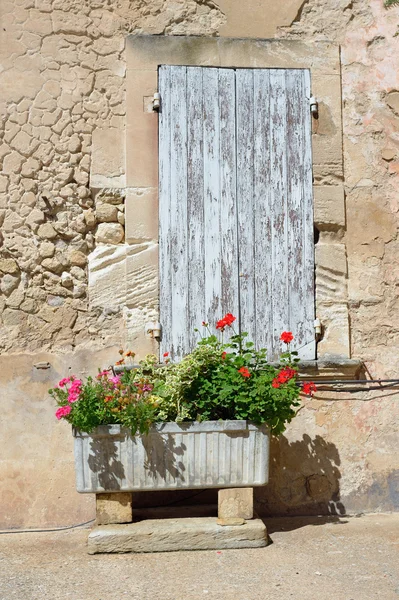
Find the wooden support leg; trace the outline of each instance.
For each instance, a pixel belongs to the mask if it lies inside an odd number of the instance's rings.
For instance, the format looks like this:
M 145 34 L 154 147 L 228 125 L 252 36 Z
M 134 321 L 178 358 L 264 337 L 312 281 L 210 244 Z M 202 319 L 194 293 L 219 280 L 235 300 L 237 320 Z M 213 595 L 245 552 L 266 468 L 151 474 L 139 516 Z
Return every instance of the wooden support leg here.
M 132 493 L 118 492 L 116 493 L 106 493 L 96 494 L 96 521 L 97 525 L 102 525 L 126 523 L 132 522 Z
M 232 488 L 230 489 L 221 489 L 218 493 L 218 518 L 221 519 L 241 518 L 246 520 L 253 519 L 253 488 Z

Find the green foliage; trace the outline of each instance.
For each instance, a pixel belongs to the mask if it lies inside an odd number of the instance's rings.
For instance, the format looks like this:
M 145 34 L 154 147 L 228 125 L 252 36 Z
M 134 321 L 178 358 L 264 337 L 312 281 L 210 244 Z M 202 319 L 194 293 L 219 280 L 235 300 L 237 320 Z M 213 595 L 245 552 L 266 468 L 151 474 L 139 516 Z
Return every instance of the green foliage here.
M 57 387 L 49 391 L 59 406 L 56 417 L 65 419 L 78 429 L 89 432 L 99 425 L 108 424 L 122 424 L 133 432 L 147 433 L 152 423 L 169 421 L 246 420 L 259 424 L 267 423 L 273 434 L 279 435 L 295 415 L 295 409 L 299 404 L 300 388 L 297 381 L 297 352 L 289 352 L 289 343 L 285 344 L 288 350 L 282 353 L 278 366 L 268 363 L 265 349 L 256 350 L 246 333 L 236 334 L 232 326 L 235 319 L 229 312 L 216 326 L 222 332 L 221 339 L 211 333 L 205 323 L 205 333 L 195 349 L 178 363 L 171 363 L 167 357 L 161 366 L 156 357 L 150 354 L 135 368 L 125 371 L 118 377 L 107 371 L 101 372 L 94 378 L 89 377 L 85 383 L 73 377 L 61 381 Z M 223 341 L 223 333 L 228 326 L 231 336 L 227 342 Z
M 399 6 L 399 0 L 385 0 L 384 5 L 387 9 L 388 8 L 395 6 Z
M 160 392 L 167 400 L 172 401 L 177 410 L 174 421 L 193 420 L 197 421 L 226 419 L 239 420 L 248 420 L 258 424 L 267 423 L 275 435 L 281 433 L 295 414 L 294 408 L 299 405 L 298 401 L 300 390 L 296 381 L 296 370 L 294 366 L 297 360 L 295 353 L 286 352 L 281 357 L 280 366 L 277 368 L 267 362 L 265 349 L 255 350 L 252 342 L 246 340 L 247 334 L 233 335 L 228 343 L 220 342 L 215 335 L 209 335 L 201 340 L 195 350 L 168 372 Z M 276 380 L 280 372 L 288 367 L 292 370 L 291 377 L 286 383 L 278 384 Z M 244 374 L 239 371 L 244 368 Z M 273 382 L 278 386 L 273 388 Z

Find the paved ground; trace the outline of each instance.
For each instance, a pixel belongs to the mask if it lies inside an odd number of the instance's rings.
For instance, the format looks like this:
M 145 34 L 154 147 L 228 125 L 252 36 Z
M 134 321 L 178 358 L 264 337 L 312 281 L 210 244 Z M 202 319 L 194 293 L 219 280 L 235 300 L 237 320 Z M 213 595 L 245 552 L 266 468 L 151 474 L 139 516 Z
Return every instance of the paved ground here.
M 393 515 L 372 515 L 355 518 L 342 518 L 339 523 L 322 519 L 280 519 L 267 521 L 272 544 L 262 549 L 188 552 L 176 552 L 160 554 L 88 556 L 85 546 L 88 531 L 80 529 L 54 533 L 33 533 L 0 535 L 0 600 L 125 600 L 259 600 L 366 600 L 370 599 L 399 600 L 399 514 Z

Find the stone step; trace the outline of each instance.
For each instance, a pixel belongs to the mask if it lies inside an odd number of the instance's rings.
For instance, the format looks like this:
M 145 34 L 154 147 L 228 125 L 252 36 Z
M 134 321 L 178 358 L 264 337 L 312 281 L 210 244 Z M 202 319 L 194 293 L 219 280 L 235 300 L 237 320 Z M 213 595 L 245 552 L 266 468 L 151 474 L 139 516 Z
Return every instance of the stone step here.
M 266 526 L 260 519 L 245 521 L 243 525 L 222 526 L 217 524 L 217 519 L 213 517 L 162 519 L 151 519 L 129 524 L 96 526 L 91 532 L 88 539 L 88 554 L 107 553 L 140 553 L 161 552 L 185 550 L 212 550 L 242 548 L 257 548 L 266 546 L 268 542 Z

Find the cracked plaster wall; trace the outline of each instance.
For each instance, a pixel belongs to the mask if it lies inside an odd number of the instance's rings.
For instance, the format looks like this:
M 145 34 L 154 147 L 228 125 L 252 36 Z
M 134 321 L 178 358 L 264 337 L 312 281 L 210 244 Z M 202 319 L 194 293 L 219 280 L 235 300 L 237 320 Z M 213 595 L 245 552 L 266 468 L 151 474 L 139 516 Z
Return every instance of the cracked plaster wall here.
M 92 499 L 74 494 L 70 431 L 53 421 L 53 408 L 46 394 L 47 387 L 69 368 L 85 373 L 99 364 L 106 367 L 114 358 L 118 347 L 141 340 L 141 352 L 152 349 L 142 338 L 143 324 L 156 313 L 156 229 L 152 222 L 143 232 L 125 212 L 125 199 L 141 193 L 125 187 L 125 37 L 130 33 L 248 37 L 275 37 L 307 41 L 328 40 L 341 45 L 342 73 L 344 178 L 339 170 L 332 177 L 318 170 L 315 183 L 332 189 L 326 205 L 343 205 L 342 215 L 329 226 L 325 216 L 317 250 L 319 281 L 318 302 L 326 322 L 341 323 L 349 310 L 351 355 L 364 360 L 373 377 L 396 377 L 399 371 L 398 242 L 397 238 L 399 147 L 399 75 L 397 70 L 399 9 L 384 11 L 381 0 L 359 1 L 291 0 L 282 6 L 251 0 L 244 5 L 236 0 L 204 1 L 52 0 L 2 0 L 0 7 L 1 36 L 0 101 L 0 228 L 0 323 L 2 440 L 0 505 L 0 527 L 62 525 L 92 517 Z M 396 395 L 374 400 L 375 394 L 345 397 L 340 395 L 309 401 L 279 444 L 274 444 L 271 485 L 257 494 L 263 512 L 315 512 L 373 510 L 399 510 L 398 420 Z M 88 298 L 87 265 L 89 255 L 92 282 L 101 295 Z M 116 288 L 108 273 L 120 271 Z M 156 203 L 150 192 L 148 201 L 156 214 Z M 37 368 L 38 362 L 50 362 L 48 370 Z M 346 198 L 336 199 L 343 184 Z M 122 286 L 128 275 L 131 283 L 128 290 Z M 331 299 L 337 292 L 341 305 Z

